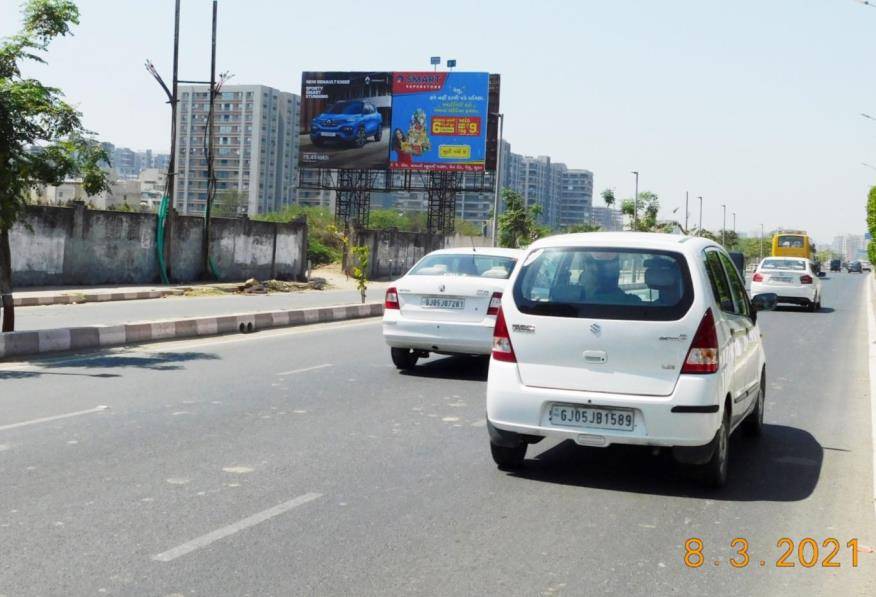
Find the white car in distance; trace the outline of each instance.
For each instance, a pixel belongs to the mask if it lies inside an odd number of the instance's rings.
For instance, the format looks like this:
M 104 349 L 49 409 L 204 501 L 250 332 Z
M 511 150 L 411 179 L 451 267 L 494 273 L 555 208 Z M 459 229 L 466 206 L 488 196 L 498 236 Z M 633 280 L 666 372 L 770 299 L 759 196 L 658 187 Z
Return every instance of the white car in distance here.
M 778 303 L 785 303 L 803 306 L 814 312 L 818 311 L 822 305 L 822 282 L 813 264 L 809 259 L 794 257 L 769 257 L 762 260 L 752 278 L 751 289 L 751 294 L 776 293 Z
M 489 355 L 491 351 L 493 331 L 500 301 L 508 280 L 522 251 L 515 249 L 491 248 L 455 248 L 435 251 L 425 256 L 413 266 L 409 272 L 395 282 L 386 291 L 383 324 L 383 335 L 390 348 L 392 360 L 397 368 L 404 370 L 413 368 L 419 359 L 428 357 L 430 353 L 453 355 Z
M 571 440 L 583 446 L 602 447 L 618 444 L 665 447 L 682 463 L 697 466 L 708 485 L 722 486 L 727 478 L 729 435 L 740 426 L 756 436 L 762 429 L 766 383 L 766 360 L 757 323 L 757 312 L 774 307 L 776 295 L 759 295 L 749 299 L 739 272 L 722 246 L 703 238 L 672 235 L 623 232 L 558 235 L 536 241 L 514 271 L 498 313 L 487 385 L 487 425 L 493 459 L 501 469 L 521 467 L 528 445 L 544 439 Z

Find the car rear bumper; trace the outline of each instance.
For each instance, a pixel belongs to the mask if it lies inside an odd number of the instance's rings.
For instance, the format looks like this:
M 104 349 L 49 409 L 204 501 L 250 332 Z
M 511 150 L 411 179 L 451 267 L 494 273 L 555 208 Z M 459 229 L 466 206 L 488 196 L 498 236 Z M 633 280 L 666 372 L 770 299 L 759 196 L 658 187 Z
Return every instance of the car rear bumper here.
M 478 322 L 465 322 L 414 320 L 402 317 L 397 310 L 387 310 L 384 315 L 383 324 L 383 333 L 385 341 L 390 347 L 411 349 L 442 353 L 487 355 L 491 353 L 493 331 L 495 324 L 495 317 L 489 316 Z
M 800 304 L 807 304 L 816 300 L 816 289 L 815 285 L 804 285 L 800 286 L 790 285 L 770 284 L 766 283 L 752 282 L 751 287 L 751 296 L 763 293 L 775 293 L 778 298 L 778 302 Z
M 720 375 L 682 375 L 670 396 L 647 396 L 563 390 L 524 386 L 520 381 L 516 364 L 491 360 L 490 364 L 487 392 L 487 420 L 496 429 L 527 435 L 560 439 L 570 439 L 582 445 L 601 446 L 620 444 L 659 446 L 702 446 L 712 441 L 724 415 Z M 633 409 L 634 413 L 634 428 L 630 431 L 624 431 L 563 426 L 551 422 L 549 418 L 550 406 L 556 403 L 600 407 Z

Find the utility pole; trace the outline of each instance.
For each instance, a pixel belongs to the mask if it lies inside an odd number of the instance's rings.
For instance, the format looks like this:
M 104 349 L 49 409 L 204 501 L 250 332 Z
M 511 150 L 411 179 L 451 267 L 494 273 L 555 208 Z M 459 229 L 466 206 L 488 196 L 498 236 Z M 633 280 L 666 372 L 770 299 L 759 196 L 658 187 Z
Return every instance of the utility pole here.
M 638 231 L 638 203 L 639 193 L 638 189 L 639 185 L 639 171 L 631 171 L 635 176 L 635 187 L 634 210 L 634 220 L 633 231 Z
M 498 113 L 498 145 L 496 165 L 495 182 L 493 209 L 492 234 L 492 247 L 498 247 L 498 224 L 500 195 L 501 191 L 502 157 L 503 131 L 504 117 L 502 113 Z
M 216 94 L 216 46 L 218 1 L 213 0 L 212 7 L 211 69 L 210 73 L 208 119 L 206 127 L 207 144 L 206 149 L 207 171 L 207 196 L 205 208 L 205 218 L 202 251 L 203 262 L 202 267 L 204 280 L 212 277 L 212 270 L 210 262 L 211 211 L 215 190 L 213 153 L 214 137 L 214 113 Z
M 736 228 L 736 213 L 734 212 L 732 213 L 733 219 L 733 226 L 732 230 L 734 234 L 734 238 L 735 238 Z
M 685 197 L 685 225 L 684 229 L 685 235 L 689 234 L 688 221 L 689 211 L 688 207 L 689 203 L 689 194 L 686 190 Z
M 698 196 L 699 200 L 699 216 L 698 235 L 702 237 L 702 216 L 703 202 L 703 198 L 702 196 Z
M 722 235 L 722 245 L 726 247 L 726 204 L 722 204 L 723 212 Z

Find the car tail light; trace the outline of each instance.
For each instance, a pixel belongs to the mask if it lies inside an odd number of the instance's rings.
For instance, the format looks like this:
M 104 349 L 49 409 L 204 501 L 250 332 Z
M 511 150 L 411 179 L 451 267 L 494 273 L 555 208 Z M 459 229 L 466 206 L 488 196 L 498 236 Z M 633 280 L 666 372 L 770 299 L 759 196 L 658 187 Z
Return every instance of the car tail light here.
M 389 287 L 386 291 L 385 297 L 385 301 L 384 305 L 385 309 L 400 309 L 397 291 L 395 287 Z
M 682 368 L 681 373 L 686 374 L 705 374 L 717 372 L 719 367 L 719 350 L 714 318 L 710 307 L 704 315 L 696 332 Z
M 499 306 L 493 337 L 492 356 L 495 360 L 516 363 L 516 358 L 502 309 Z
M 487 315 L 497 315 L 501 304 L 502 292 L 494 292 L 491 297 L 487 311 Z
M 813 278 L 808 275 L 804 275 L 800 277 L 800 280 L 802 284 L 812 284 L 813 282 Z
M 763 280 L 763 275 L 760 273 L 755 273 L 753 277 L 753 281 L 756 282 L 762 282 Z

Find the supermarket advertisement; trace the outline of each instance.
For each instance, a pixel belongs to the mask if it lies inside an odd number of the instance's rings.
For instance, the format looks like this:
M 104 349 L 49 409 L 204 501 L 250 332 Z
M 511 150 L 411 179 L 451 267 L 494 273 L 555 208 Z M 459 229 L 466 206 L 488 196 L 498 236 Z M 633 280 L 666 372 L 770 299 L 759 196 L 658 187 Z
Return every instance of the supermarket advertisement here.
M 488 117 L 488 98 L 489 74 L 465 72 L 394 72 L 392 84 L 392 105 L 390 129 L 390 168 L 416 170 L 483 171 L 486 157 L 486 133 Z

